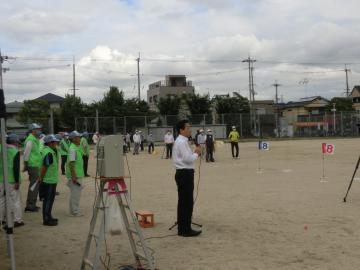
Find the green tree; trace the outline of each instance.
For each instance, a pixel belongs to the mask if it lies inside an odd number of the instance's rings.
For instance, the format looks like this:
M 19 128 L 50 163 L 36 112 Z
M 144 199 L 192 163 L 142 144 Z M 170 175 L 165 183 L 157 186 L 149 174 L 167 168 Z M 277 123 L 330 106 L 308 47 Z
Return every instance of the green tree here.
M 18 121 L 24 124 L 32 122 L 43 122 L 40 120 L 45 120 L 46 122 L 49 117 L 50 107 L 47 101 L 41 100 L 24 100 L 24 105 L 20 111 L 18 117 Z
M 240 96 L 232 97 L 216 97 L 212 100 L 215 104 L 215 108 L 217 113 L 220 114 L 241 113 L 248 113 L 249 111 L 249 104 L 248 99 L 239 95 Z
M 75 119 L 79 117 L 83 117 L 84 115 L 84 106 L 85 106 L 82 102 L 80 97 L 75 97 L 72 95 L 66 95 L 63 104 L 61 105 L 60 116 L 63 128 L 70 130 L 73 130 L 75 127 Z
M 211 111 L 211 101 L 209 97 L 209 95 L 200 96 L 199 94 L 194 94 L 186 97 L 186 102 L 192 115 L 201 114 L 209 114 Z
M 332 98 L 326 108 L 327 111 L 331 111 L 332 108 L 333 110 L 333 105 L 335 102 L 335 107 L 337 112 L 346 111 L 354 111 L 354 108 L 351 106 L 353 105 L 352 100 L 351 98 L 341 97 L 335 97 L 333 98 Z
M 173 95 L 167 95 L 166 98 L 160 98 L 159 103 L 158 101 L 157 106 L 159 110 L 161 115 L 177 115 L 179 112 L 181 100 L 181 98 L 177 96 Z
M 124 96 L 123 92 L 119 90 L 116 86 L 110 86 L 110 87 L 109 91 L 105 93 L 103 99 L 98 102 L 97 104 L 100 116 L 115 116 L 113 117 L 125 115 L 124 114 L 124 102 L 125 104 Z

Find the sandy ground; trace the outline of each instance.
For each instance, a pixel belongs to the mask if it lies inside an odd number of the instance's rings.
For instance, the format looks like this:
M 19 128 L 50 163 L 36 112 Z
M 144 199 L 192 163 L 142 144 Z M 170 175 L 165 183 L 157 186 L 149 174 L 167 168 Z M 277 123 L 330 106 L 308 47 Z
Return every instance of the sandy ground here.
M 257 151 L 255 142 L 240 143 L 240 160 L 231 159 L 229 144 L 219 148 L 215 154 L 216 162 L 209 164 L 202 161 L 198 200 L 195 205 L 193 221 L 203 224 L 203 232 L 200 237 L 192 238 L 172 237 L 148 239 L 147 243 L 154 251 L 157 269 L 347 269 L 360 269 L 360 182 L 360 171 L 352 188 L 346 204 L 342 201 L 360 152 L 360 139 L 338 139 L 324 141 L 336 144 L 335 155 L 327 156 L 325 160 L 327 183 L 320 182 L 322 171 L 321 144 L 322 140 L 308 140 L 271 142 L 269 151 L 261 153 L 261 163 L 262 173 L 257 172 Z M 92 213 L 92 207 L 94 196 L 94 180 L 88 177 L 81 202 L 84 216 L 79 218 L 69 217 L 68 212 L 69 191 L 63 178 L 59 186 L 60 195 L 56 197 L 53 213 L 59 220 L 59 227 L 46 227 L 41 224 L 41 213 L 25 213 L 24 218 L 26 225 L 15 230 L 15 246 L 18 269 L 36 270 L 45 269 L 80 269 L 81 259 Z M 155 213 L 156 227 L 143 230 L 146 237 L 163 236 L 176 233 L 176 229 L 172 231 L 167 230 L 174 223 L 176 216 L 177 195 L 173 168 L 170 160 L 160 159 L 162 148 L 157 147 L 158 155 L 149 155 L 145 152 L 138 156 L 128 155 L 132 179 L 132 195 L 134 208 L 150 210 Z M 123 264 L 133 263 L 127 239 L 123 236 L 108 236 L 107 240 L 112 263 L 112 270 Z M 6 255 L 5 233 L 0 234 L 0 270 L 8 269 L 9 262 Z M 24 201 L 26 197 L 27 179 L 21 187 Z M 90 163 L 90 172 L 94 176 L 95 164 L 93 157 Z M 199 177 L 196 171 L 196 182 Z

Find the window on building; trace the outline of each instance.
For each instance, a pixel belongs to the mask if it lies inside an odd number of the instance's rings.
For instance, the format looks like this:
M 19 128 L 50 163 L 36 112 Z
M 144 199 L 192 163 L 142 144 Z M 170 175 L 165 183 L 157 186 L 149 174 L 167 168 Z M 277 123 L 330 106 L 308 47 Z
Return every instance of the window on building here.
M 150 103 L 152 103 L 152 97 L 150 97 L 149 100 Z
M 157 103 L 157 95 L 154 95 L 153 98 L 153 102 L 156 103 Z

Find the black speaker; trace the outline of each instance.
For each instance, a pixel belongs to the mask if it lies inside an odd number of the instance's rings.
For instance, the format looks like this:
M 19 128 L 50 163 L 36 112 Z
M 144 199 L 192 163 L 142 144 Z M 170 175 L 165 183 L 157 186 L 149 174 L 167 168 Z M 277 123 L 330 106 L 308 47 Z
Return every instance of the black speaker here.
M 6 118 L 6 108 L 5 104 L 4 93 L 3 89 L 0 89 L 0 118 Z

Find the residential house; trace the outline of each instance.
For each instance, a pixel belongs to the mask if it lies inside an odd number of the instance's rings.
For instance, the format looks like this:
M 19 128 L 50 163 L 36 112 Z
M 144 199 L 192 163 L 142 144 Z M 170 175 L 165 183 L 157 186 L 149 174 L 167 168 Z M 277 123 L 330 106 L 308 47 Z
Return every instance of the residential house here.
M 353 108 L 358 112 L 360 112 L 360 85 L 356 85 L 358 86 L 354 86 L 354 87 L 350 95 L 350 96 L 352 99 L 353 104 Z

